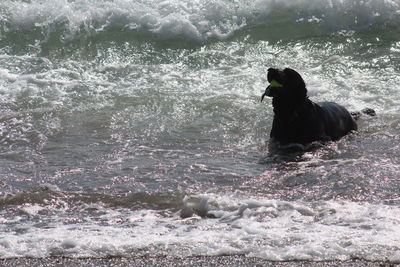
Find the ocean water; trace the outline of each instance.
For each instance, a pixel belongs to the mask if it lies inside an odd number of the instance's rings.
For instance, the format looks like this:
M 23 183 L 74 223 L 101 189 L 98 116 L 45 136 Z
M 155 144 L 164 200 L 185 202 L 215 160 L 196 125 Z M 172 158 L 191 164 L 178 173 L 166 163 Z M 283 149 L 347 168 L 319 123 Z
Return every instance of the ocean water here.
M 23 257 L 77 257 L 198 256 L 243 255 L 276 261 L 299 260 L 315 261 L 360 259 L 400 262 L 400 1 L 396 0 L 142 0 L 1 0 L 0 5 L 0 258 Z M 273 114 L 270 100 L 259 102 L 267 83 L 266 70 L 270 67 L 290 67 L 297 70 L 305 79 L 311 99 L 315 101 L 336 101 L 354 112 L 370 106 L 378 113 L 376 117 L 363 116 L 358 120 L 359 131 L 338 141 L 304 152 L 269 151 L 268 142 Z

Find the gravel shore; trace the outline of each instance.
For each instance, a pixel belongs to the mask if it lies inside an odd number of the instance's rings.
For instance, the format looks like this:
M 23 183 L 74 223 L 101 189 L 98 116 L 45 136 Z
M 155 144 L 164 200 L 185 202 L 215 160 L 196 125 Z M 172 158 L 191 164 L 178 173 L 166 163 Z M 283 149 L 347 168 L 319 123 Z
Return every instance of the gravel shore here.
M 58 257 L 44 258 L 23 258 L 1 259 L 0 266 L 33 266 L 37 267 L 42 266 L 110 266 L 116 267 L 121 266 L 206 266 L 261 266 L 306 267 L 371 267 L 375 266 L 384 267 L 400 266 L 400 264 L 395 264 L 384 262 L 374 262 L 361 260 L 341 261 L 316 262 L 304 261 L 276 262 L 255 258 L 250 258 L 243 256 L 218 256 L 214 257 L 189 257 L 185 258 L 167 257 L 149 257 L 127 258 L 62 258 Z

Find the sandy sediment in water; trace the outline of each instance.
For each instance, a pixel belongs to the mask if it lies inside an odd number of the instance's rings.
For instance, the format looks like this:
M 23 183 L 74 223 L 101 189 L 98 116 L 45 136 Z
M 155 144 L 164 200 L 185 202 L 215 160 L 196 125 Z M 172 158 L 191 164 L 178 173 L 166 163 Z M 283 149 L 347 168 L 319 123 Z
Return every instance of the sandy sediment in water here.
M 261 266 L 304 267 L 371 267 L 376 266 L 385 267 L 400 266 L 400 264 L 395 264 L 384 262 L 374 262 L 361 260 L 341 261 L 330 261 L 320 262 L 300 261 L 278 262 L 265 260 L 257 258 L 250 258 L 243 256 L 227 256 L 203 257 L 188 257 L 184 258 L 170 257 L 149 257 L 127 258 L 120 258 L 116 257 L 108 258 L 64 258 L 60 257 L 42 258 L 23 258 L 1 259 L 0 266 L 34 266 L 38 267 L 43 266 L 125 266 L 246 266 Z

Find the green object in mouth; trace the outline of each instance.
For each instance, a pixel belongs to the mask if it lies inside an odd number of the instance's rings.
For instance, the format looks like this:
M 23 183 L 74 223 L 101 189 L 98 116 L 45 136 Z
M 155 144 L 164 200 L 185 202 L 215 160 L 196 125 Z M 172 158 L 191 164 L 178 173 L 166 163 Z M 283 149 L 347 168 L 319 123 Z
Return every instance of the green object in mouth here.
M 272 87 L 283 87 L 283 85 L 275 80 L 271 80 L 270 85 Z

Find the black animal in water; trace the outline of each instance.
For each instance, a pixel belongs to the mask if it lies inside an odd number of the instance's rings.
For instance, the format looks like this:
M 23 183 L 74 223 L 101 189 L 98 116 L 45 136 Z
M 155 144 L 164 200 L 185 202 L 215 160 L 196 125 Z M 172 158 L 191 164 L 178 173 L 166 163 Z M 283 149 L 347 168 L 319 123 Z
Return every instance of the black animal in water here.
M 286 67 L 284 70 L 269 68 L 267 77 L 270 84 L 263 95 L 261 101 L 265 96 L 272 97 L 274 116 L 272 128 L 270 135 L 271 141 L 283 145 L 295 143 L 305 145 L 309 144 L 315 141 L 334 141 L 353 131 L 357 131 L 357 125 L 351 114 L 341 105 L 331 102 L 315 103 L 308 98 L 306 86 L 304 81 L 298 72 L 292 69 Z

